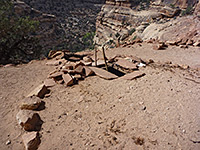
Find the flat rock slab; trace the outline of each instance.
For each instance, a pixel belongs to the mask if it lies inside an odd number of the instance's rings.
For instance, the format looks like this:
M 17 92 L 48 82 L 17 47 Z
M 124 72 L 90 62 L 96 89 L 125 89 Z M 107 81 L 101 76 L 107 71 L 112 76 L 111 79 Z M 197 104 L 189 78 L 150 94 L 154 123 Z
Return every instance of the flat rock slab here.
M 71 75 L 67 74 L 63 74 L 62 77 L 64 81 L 67 86 L 73 85 L 73 77 L 72 79 Z
M 62 76 L 63 72 L 55 71 L 57 72 L 51 73 L 50 74 L 49 73 L 48 78 L 56 78 L 60 76 Z
M 89 69 L 90 69 L 98 76 L 105 79 L 109 80 L 118 78 L 119 77 L 103 69 L 95 67 L 89 67 Z
M 43 122 L 42 121 L 38 113 L 34 112 L 35 111 L 25 110 L 21 110 L 17 113 L 16 118 L 18 122 L 20 126 L 21 125 L 25 131 L 39 131 Z
M 37 96 L 40 98 L 44 98 L 45 94 L 48 94 L 49 92 L 49 91 L 45 85 L 43 84 L 41 84 L 41 85 L 34 89 L 34 90 L 26 97 Z
M 23 142 L 25 147 L 25 150 L 37 150 L 39 146 L 40 142 L 41 143 L 40 139 L 39 134 L 38 132 L 27 132 L 29 133 L 25 133 L 22 137 Z
M 39 108 L 42 102 L 42 101 L 39 97 L 35 96 L 30 96 L 32 97 L 28 97 L 24 99 L 23 100 L 23 101 L 20 107 L 20 109 L 33 110 L 35 110 Z
M 137 68 L 136 64 L 133 63 L 127 60 L 123 59 L 119 59 L 116 63 L 118 65 L 122 67 L 122 68 L 129 69 L 133 69 L 131 70 L 137 69 Z
M 121 79 L 127 80 L 131 80 L 141 77 L 145 75 L 145 73 L 139 71 L 135 71 L 131 73 L 129 73 L 120 78 Z
M 56 81 L 55 83 L 54 79 L 46 79 L 44 82 L 44 84 L 47 88 L 52 87 L 56 85 Z

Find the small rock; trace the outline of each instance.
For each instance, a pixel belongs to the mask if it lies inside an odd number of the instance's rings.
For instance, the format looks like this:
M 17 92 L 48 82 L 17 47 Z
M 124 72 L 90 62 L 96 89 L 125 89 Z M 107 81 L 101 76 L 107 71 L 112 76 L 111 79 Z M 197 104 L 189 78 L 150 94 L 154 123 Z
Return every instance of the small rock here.
M 82 79 L 82 76 L 79 74 L 75 74 L 74 76 L 73 74 L 73 78 L 76 78 L 74 79 L 78 80 Z
M 49 92 L 49 91 L 45 85 L 43 84 L 41 84 L 41 85 L 34 89 L 34 90 L 26 97 L 37 96 L 40 98 L 44 98 L 45 94 L 48 94 Z
M 167 41 L 166 44 L 172 45 L 176 45 L 177 44 L 175 40 L 173 41 Z
M 63 74 L 62 76 L 64 81 L 67 86 L 73 85 L 74 82 L 72 77 L 68 74 Z
M 42 102 L 41 99 L 35 96 L 30 96 L 32 97 L 28 97 L 23 100 L 23 103 L 22 103 L 20 108 L 23 109 L 31 110 L 35 110 L 38 109 Z
M 180 68 L 184 69 L 188 69 L 190 67 L 187 65 L 180 65 Z
M 160 44 L 154 44 L 153 47 L 154 50 L 164 50 L 167 46 L 167 45 L 163 43 L 158 43 Z
M 194 43 L 193 46 L 200 46 L 200 41 L 198 41 Z
M 82 59 L 79 57 L 72 56 L 67 59 L 70 61 L 74 61 L 72 62 L 80 61 Z
M 193 45 L 193 40 L 189 39 L 186 44 L 187 45 Z
M 63 66 L 62 69 L 67 69 L 72 70 L 74 66 L 71 64 L 67 64 Z
M 178 47 L 183 48 L 188 48 L 188 46 L 186 45 L 181 45 Z
M 145 103 L 143 102 L 139 102 L 140 105 L 143 105 Z
M 142 106 L 142 110 L 146 110 L 146 106 Z
M 23 142 L 25 147 L 25 150 L 37 150 L 39 146 L 40 142 L 41 143 L 40 139 L 39 134 L 38 132 L 28 132 L 30 133 L 25 133 L 22 137 Z
M 6 143 L 6 145 L 10 145 L 11 143 L 11 141 L 9 139 Z
M 17 113 L 16 118 L 18 122 L 20 126 L 21 125 L 25 131 L 39 131 L 43 122 L 40 117 L 39 114 L 33 111 L 27 110 L 21 110 Z
M 141 67 L 146 67 L 146 64 L 140 63 L 136 66 Z

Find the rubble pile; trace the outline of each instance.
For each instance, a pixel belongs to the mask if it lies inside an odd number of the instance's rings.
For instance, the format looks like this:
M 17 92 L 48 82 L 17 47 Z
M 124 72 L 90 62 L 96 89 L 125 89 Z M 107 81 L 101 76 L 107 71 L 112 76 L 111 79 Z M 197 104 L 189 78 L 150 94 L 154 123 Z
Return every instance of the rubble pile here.
M 132 56 L 128 56 L 130 57 L 125 56 L 117 55 L 107 59 L 106 60 L 108 64 L 108 72 L 105 68 L 105 60 L 99 59 L 95 62 L 93 58 L 93 54 L 91 52 L 87 53 L 87 52 L 72 53 L 65 51 L 51 51 L 49 54 L 49 59 L 46 64 L 47 65 L 57 68 L 53 71 L 49 73 L 49 74 L 42 84 L 35 88 L 27 97 L 23 99 L 23 101 L 19 107 L 20 109 L 16 116 L 17 121 L 20 126 L 24 132 L 22 139 L 26 150 L 34 150 L 38 149 L 40 143 L 41 143 L 40 139 L 40 135 L 39 133 L 42 127 L 43 122 L 39 114 L 39 112 L 45 109 L 45 103 L 42 99 L 46 97 L 50 96 L 50 88 L 57 84 L 61 84 L 67 87 L 72 86 L 82 80 L 90 76 L 95 75 L 107 80 L 118 79 L 116 78 L 127 80 L 132 80 L 141 77 L 146 74 L 139 70 L 140 67 L 145 67 L 148 63 L 143 61 L 139 58 Z

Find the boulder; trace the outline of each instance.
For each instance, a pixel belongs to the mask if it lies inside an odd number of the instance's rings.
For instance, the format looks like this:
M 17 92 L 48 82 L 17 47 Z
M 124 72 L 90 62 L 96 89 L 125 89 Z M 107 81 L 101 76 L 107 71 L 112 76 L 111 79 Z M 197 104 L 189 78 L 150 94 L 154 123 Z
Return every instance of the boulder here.
M 20 109 L 33 110 L 34 110 L 38 109 L 42 102 L 40 98 L 36 96 L 30 96 L 32 97 L 28 97 L 24 99 L 23 100 L 23 101 L 20 107 Z
M 21 125 L 24 130 L 27 131 L 39 131 L 41 128 L 41 126 L 43 122 L 40 117 L 39 114 L 33 111 L 27 110 L 21 110 L 17 113 L 16 118 L 18 122 L 20 126 Z
M 131 80 L 141 77 L 145 75 L 145 73 L 139 71 L 135 71 L 131 73 L 129 73 L 120 78 L 121 79 L 127 80 Z
M 44 98 L 45 94 L 48 94 L 49 92 L 49 91 L 45 85 L 43 84 L 40 85 L 31 92 L 27 97 L 36 96 L 38 96 L 40 98 Z
M 131 70 L 137 69 L 137 68 L 136 64 L 133 63 L 127 60 L 123 59 L 119 59 L 116 63 L 118 65 L 123 68 L 128 69 L 133 69 Z
M 81 62 L 85 65 L 83 66 L 91 66 L 92 64 L 92 62 L 86 62 L 82 60 Z
M 67 86 L 73 85 L 74 82 L 72 77 L 70 76 L 72 75 L 67 74 L 63 74 L 62 77 L 64 81 Z
M 25 147 L 25 150 L 37 150 L 39 146 L 40 142 L 41 143 L 40 139 L 39 134 L 38 132 L 27 132 L 29 133 L 25 133 L 22 137 L 23 142 Z
M 83 75 L 83 71 L 84 67 L 82 65 L 78 65 L 80 66 L 76 67 L 76 69 L 74 69 L 74 71 L 76 74 L 80 74 Z
M 119 77 L 103 69 L 95 67 L 89 67 L 89 69 L 90 69 L 98 76 L 105 79 L 109 80 L 114 79 Z

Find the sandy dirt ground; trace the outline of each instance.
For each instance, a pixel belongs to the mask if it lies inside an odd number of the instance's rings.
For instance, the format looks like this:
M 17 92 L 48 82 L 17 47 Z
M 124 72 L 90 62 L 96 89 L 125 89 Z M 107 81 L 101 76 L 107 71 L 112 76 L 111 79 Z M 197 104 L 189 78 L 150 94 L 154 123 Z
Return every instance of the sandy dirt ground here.
M 62 85 L 57 85 L 52 88 L 50 97 L 44 98 L 46 108 L 39 112 L 41 118 L 44 122 L 40 131 L 41 137 L 41 143 L 38 150 L 81 150 L 85 149 L 92 150 L 101 149 L 148 150 L 200 150 L 200 72 L 192 69 L 182 70 L 178 68 L 170 68 L 159 65 L 151 65 L 141 69 L 147 75 L 132 81 L 123 80 L 119 78 L 114 80 L 105 80 L 96 76 L 91 76 L 71 87 L 66 87 Z M 23 98 L 29 94 L 33 89 L 42 83 L 49 73 L 55 67 L 45 66 L 46 60 L 41 61 L 34 61 L 28 64 L 14 67 L 0 68 L 0 117 L 1 121 L 0 126 L 0 150 L 20 150 L 24 149 L 21 136 L 24 132 L 17 123 L 16 119 L 16 115 L 19 110 L 19 106 Z M 119 48 L 106 51 L 107 57 L 116 54 L 137 56 L 143 59 L 152 59 L 156 62 L 164 63 L 170 61 L 175 64 L 185 64 L 193 68 L 200 66 L 200 48 L 195 48 L 183 49 L 176 47 L 170 47 L 165 50 L 156 51 L 152 49 L 152 44 L 143 44 L 140 46 L 137 44 L 129 48 Z M 7 140 L 10 140 L 12 144 L 6 145 Z

